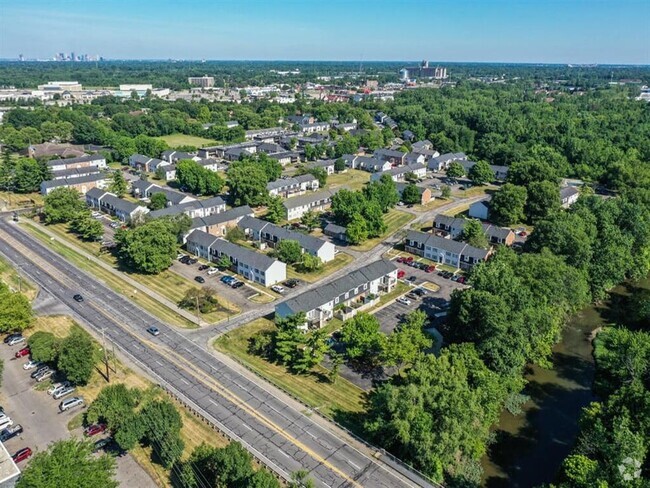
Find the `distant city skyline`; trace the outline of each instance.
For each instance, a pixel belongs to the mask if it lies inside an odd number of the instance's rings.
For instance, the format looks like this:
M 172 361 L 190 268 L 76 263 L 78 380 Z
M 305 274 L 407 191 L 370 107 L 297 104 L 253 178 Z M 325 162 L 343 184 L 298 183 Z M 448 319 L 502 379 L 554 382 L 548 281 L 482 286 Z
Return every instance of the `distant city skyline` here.
M 644 0 L 553 0 L 543 2 L 528 0 L 457 1 L 445 0 L 418 1 L 360 0 L 313 3 L 295 0 L 221 0 L 217 2 L 201 0 L 181 4 L 167 0 L 130 2 L 119 0 L 101 2 L 25 0 L 19 3 L 0 0 L 0 15 L 4 20 L 0 32 L 0 58 L 52 59 L 60 52 L 88 53 L 110 59 L 265 60 L 296 60 L 385 61 L 428 59 L 451 62 L 650 64 L 650 1 Z

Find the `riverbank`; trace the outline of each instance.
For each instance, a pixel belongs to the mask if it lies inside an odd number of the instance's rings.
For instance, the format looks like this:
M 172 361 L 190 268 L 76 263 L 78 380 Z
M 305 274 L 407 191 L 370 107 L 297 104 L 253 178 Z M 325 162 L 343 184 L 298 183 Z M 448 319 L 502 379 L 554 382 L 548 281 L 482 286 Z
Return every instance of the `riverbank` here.
M 563 333 L 562 340 L 553 349 L 553 370 L 548 370 L 534 366 L 530 367 L 526 377 L 529 382 L 524 393 L 531 397 L 523 406 L 523 412 L 516 417 L 504 411 L 495 430 L 496 440 L 482 461 L 484 472 L 484 485 L 490 488 L 515 487 L 530 487 L 553 481 L 561 463 L 573 446 L 578 430 L 578 421 L 583 407 L 595 399 L 592 390 L 594 375 L 594 363 L 592 355 L 592 341 L 595 330 L 613 321 L 615 316 L 615 305 L 621 298 L 629 295 L 637 288 L 650 289 L 650 276 L 636 284 L 625 283 L 614 288 L 610 294 L 610 299 L 600 304 L 588 306 L 570 320 Z

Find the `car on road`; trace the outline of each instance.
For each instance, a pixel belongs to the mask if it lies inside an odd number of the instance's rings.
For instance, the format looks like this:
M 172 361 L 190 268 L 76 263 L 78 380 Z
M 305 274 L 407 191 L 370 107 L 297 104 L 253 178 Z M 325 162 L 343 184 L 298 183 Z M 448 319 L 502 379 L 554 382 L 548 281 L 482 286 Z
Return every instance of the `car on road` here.
M 209 268 L 210 268 L 210 266 L 205 264 L 203 264 L 198 267 L 199 272 L 200 271 L 203 271 Z
M 279 285 L 273 285 L 272 287 L 271 285 L 271 290 L 277 293 L 282 294 L 285 292 L 285 288 Z
M 233 289 L 237 289 L 243 286 L 244 286 L 244 282 L 236 280 L 232 283 L 231 282 L 231 286 Z
M 70 409 L 86 405 L 82 397 L 72 397 L 61 402 L 59 406 L 60 412 L 64 412 Z
M 16 463 L 22 462 L 32 456 L 32 450 L 28 446 L 17 451 L 12 457 L 13 461 Z
M 25 338 L 21 335 L 18 335 L 13 337 L 6 343 L 10 346 L 12 346 L 23 343 L 25 342 Z
M 74 300 L 78 302 L 83 302 L 84 300 L 83 296 L 79 294 L 75 294 L 73 297 Z
M 50 370 L 49 366 L 45 365 L 40 367 L 35 371 L 31 373 L 31 378 L 35 379 L 37 377 L 46 372 Z
M 404 297 L 399 297 L 396 301 L 402 304 L 406 305 L 410 305 L 411 303 L 412 302 L 408 299 Z
M 208 275 L 211 276 L 215 274 L 219 271 L 218 268 L 214 267 L 209 267 L 209 268 L 207 272 Z
M 105 424 L 94 424 L 87 427 L 84 431 L 84 436 L 89 437 L 105 432 L 107 428 Z
M 205 283 L 205 278 L 201 276 L 195 276 L 194 280 L 197 282 L 202 284 Z
M 29 361 L 23 365 L 23 369 L 26 370 L 30 370 L 42 366 L 42 362 L 34 360 L 31 360 Z
M 24 347 L 15 353 L 15 357 L 18 358 L 24 357 L 30 354 L 30 348 L 28 347 Z
M 67 386 L 69 387 L 62 388 L 56 391 L 52 394 L 52 397 L 57 400 L 72 393 L 77 390 L 71 386 Z
M 36 377 L 35 378 L 37 382 L 41 382 L 53 376 L 56 372 L 57 371 L 52 370 L 48 370 L 41 374 Z
M 11 334 L 10 334 L 5 337 L 3 342 L 6 344 L 9 344 L 12 339 L 18 338 L 22 337 L 22 335 L 18 333 L 13 333 Z
M 16 436 L 21 434 L 23 432 L 23 428 L 20 424 L 16 424 L 5 428 L 0 432 L 0 442 L 5 442 L 10 439 Z
M 158 336 L 160 334 L 160 330 L 156 327 L 154 326 L 152 326 L 146 329 L 146 331 L 152 335 L 154 336 Z
M 71 385 L 69 381 L 64 381 L 62 382 L 53 384 L 50 388 L 48 388 L 47 393 L 48 395 L 52 395 L 58 390 L 70 387 Z
M 295 279 L 289 279 L 283 283 L 283 285 L 289 288 L 295 288 L 300 283 L 299 280 Z

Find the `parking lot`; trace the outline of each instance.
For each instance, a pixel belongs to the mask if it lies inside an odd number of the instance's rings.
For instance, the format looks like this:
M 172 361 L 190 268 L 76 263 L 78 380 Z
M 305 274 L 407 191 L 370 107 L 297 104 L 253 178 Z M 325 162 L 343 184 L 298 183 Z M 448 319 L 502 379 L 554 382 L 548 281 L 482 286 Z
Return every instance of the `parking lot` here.
M 8 440 L 4 443 L 11 456 L 22 448 L 28 447 L 35 453 L 46 450 L 50 443 L 72 437 L 83 437 L 82 428 L 69 432 L 68 423 L 77 415 L 86 409 L 79 407 L 60 413 L 59 408 L 60 400 L 55 400 L 43 389 L 36 389 L 37 382 L 29 376 L 34 370 L 24 370 L 23 365 L 29 361 L 29 357 L 15 358 L 15 352 L 23 348 L 25 344 L 10 346 L 0 342 L 0 358 L 5 363 L 2 378 L 2 387 L 0 392 L 1 406 L 5 414 L 13 420 L 14 425 L 20 424 L 23 429 L 22 433 Z M 156 485 L 146 472 L 139 466 L 131 456 L 116 457 L 117 465 L 116 479 L 124 486 L 152 487 Z M 29 459 L 18 463 L 18 467 L 22 470 L 29 463 Z M 92 438 L 93 442 L 100 439 L 102 435 Z M 73 394 L 64 398 L 70 398 Z

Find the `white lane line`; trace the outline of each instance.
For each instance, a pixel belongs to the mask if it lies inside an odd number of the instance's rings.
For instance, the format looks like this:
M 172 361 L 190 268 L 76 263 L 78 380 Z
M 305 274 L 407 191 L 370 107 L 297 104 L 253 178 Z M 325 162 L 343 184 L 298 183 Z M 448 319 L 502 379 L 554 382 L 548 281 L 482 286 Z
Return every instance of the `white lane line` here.
M 351 461 L 350 460 L 346 460 L 348 464 L 349 464 L 353 467 L 358 470 L 361 470 L 361 468 L 357 465 Z

